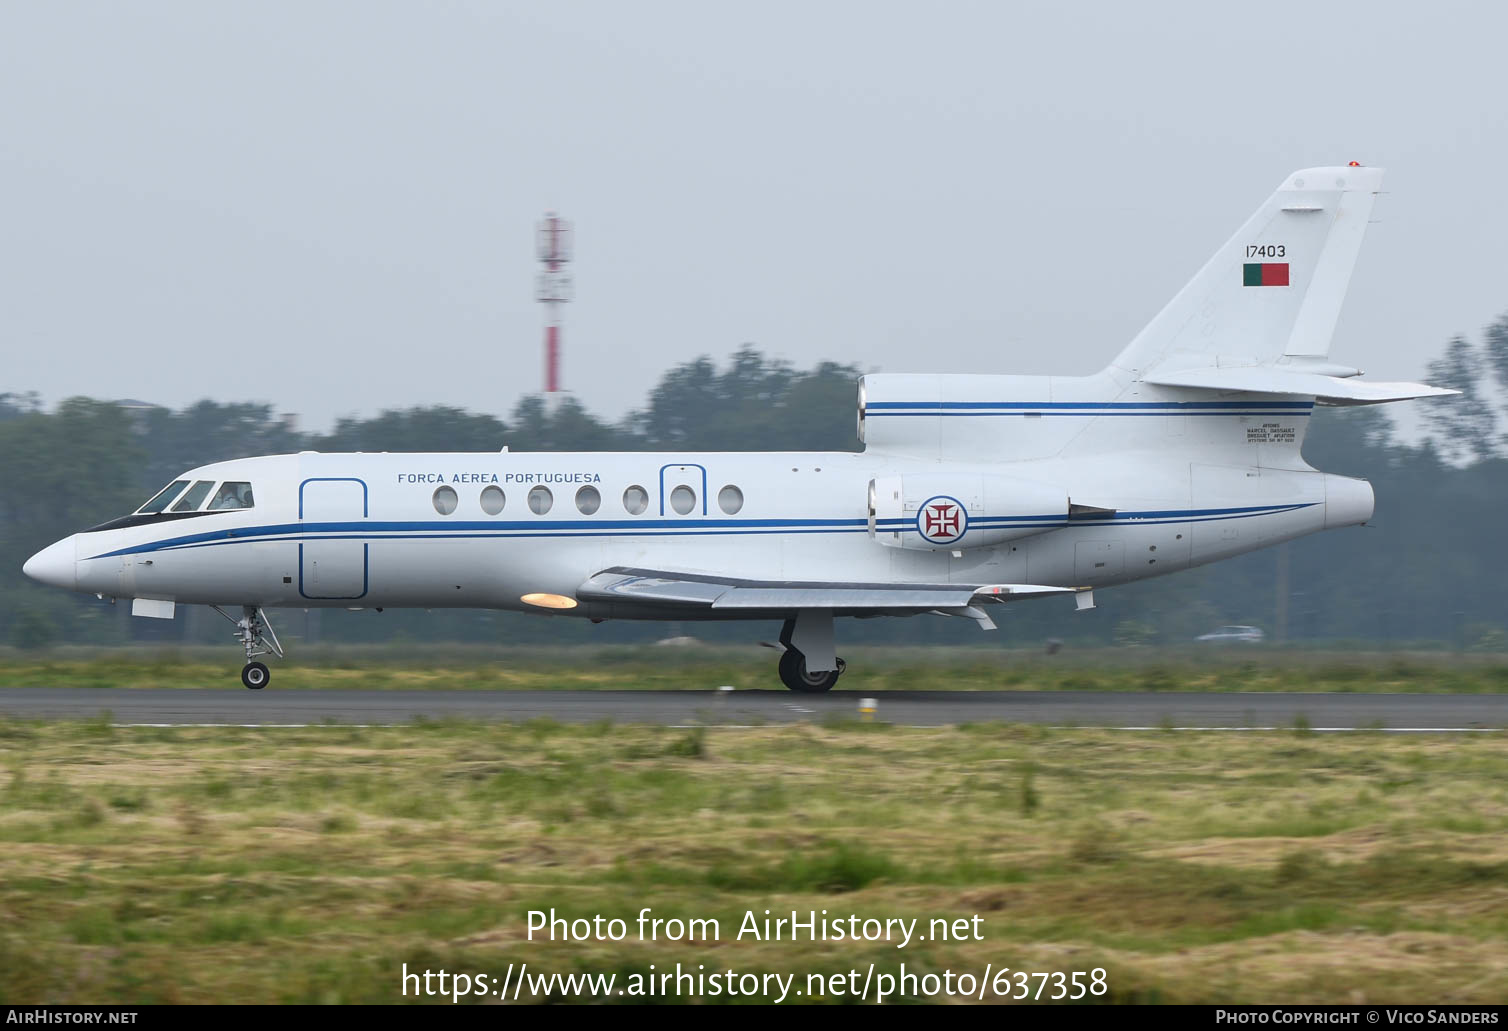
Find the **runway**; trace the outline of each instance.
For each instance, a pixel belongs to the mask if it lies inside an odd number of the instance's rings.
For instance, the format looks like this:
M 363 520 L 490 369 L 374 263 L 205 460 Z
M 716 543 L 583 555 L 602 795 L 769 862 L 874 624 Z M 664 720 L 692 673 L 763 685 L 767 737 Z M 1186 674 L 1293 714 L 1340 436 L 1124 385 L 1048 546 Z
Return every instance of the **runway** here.
M 571 723 L 602 721 L 666 725 L 752 726 L 861 718 L 860 701 L 875 698 L 874 720 L 911 727 L 987 722 L 1119 728 L 1235 730 L 1306 726 L 1317 731 L 1365 730 L 1481 732 L 1508 728 L 1508 695 L 1053 692 L 901 692 L 868 694 L 846 690 L 813 696 L 781 691 L 455 691 L 174 689 L 80 688 L 0 688 L 0 715 L 33 719 L 92 719 L 104 716 L 121 725 L 299 726 L 325 724 L 397 725 L 420 719 L 471 719 L 518 722 L 541 718 Z

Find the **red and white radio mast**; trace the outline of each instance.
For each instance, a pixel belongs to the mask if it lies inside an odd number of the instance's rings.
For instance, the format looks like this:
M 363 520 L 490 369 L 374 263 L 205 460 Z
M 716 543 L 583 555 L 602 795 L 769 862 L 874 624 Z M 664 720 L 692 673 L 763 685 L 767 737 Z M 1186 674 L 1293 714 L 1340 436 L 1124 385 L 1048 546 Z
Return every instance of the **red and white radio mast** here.
M 552 404 L 558 400 L 560 391 L 560 337 L 561 319 L 559 306 L 573 299 L 572 277 L 565 267 L 572 259 L 572 226 L 553 212 L 548 212 L 538 224 L 536 236 L 537 259 L 545 266 L 537 277 L 536 300 L 545 305 L 545 399 Z

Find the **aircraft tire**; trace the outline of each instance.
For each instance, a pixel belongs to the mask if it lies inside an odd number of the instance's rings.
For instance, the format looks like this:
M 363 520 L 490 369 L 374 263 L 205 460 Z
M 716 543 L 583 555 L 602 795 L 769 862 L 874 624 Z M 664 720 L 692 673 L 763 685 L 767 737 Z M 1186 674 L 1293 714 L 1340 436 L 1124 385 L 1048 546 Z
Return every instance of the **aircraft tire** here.
M 260 662 L 250 662 L 245 665 L 241 672 L 241 677 L 244 687 L 253 690 L 260 690 L 266 687 L 270 679 L 270 674 L 267 666 Z
M 801 693 L 823 693 L 828 691 L 836 684 L 846 665 L 842 659 L 838 660 L 839 669 L 817 673 L 807 672 L 804 654 L 789 647 L 782 655 L 779 664 L 779 673 L 783 683 L 791 690 Z

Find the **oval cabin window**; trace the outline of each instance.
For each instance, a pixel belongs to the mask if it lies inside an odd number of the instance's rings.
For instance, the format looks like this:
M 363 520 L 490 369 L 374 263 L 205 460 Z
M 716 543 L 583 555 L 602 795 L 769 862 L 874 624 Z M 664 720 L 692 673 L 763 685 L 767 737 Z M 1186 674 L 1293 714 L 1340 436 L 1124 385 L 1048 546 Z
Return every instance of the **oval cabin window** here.
M 540 515 L 547 514 L 551 510 L 553 503 L 553 496 L 550 490 L 543 486 L 536 486 L 529 491 L 528 498 L 528 506 L 533 514 Z
M 593 486 L 582 486 L 575 495 L 575 505 L 581 513 L 587 515 L 594 514 L 601 506 L 601 497 L 599 491 Z
M 689 486 L 681 485 L 674 488 L 670 496 L 670 502 L 672 507 L 677 514 L 686 515 L 692 512 L 696 502 L 695 492 Z
M 623 507 L 630 515 L 640 515 L 648 508 L 648 493 L 642 486 L 634 485 L 625 489 L 623 497 Z
M 718 497 L 719 506 L 724 513 L 730 515 L 738 513 L 744 505 L 744 498 L 742 492 L 737 486 L 729 484 L 724 486 L 719 492 Z
M 435 510 L 442 515 L 452 514 L 456 510 L 458 503 L 458 496 L 455 490 L 449 486 L 441 486 L 434 491 L 432 499 Z
M 506 500 L 504 492 L 498 487 L 494 485 L 484 488 L 480 497 L 480 506 L 487 515 L 498 515 L 505 506 Z

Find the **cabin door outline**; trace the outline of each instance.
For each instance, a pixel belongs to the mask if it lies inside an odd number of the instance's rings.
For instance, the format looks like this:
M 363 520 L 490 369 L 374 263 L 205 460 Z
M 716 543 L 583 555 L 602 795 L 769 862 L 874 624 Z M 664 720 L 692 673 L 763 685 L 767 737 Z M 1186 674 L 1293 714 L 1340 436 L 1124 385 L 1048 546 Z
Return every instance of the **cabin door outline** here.
M 366 596 L 369 586 L 369 544 L 340 532 L 357 520 L 365 520 L 369 514 L 369 491 L 365 481 L 355 477 L 316 477 L 305 479 L 299 485 L 299 519 L 304 526 L 320 525 L 328 536 L 303 539 L 299 545 L 299 593 L 304 599 L 354 601 Z

